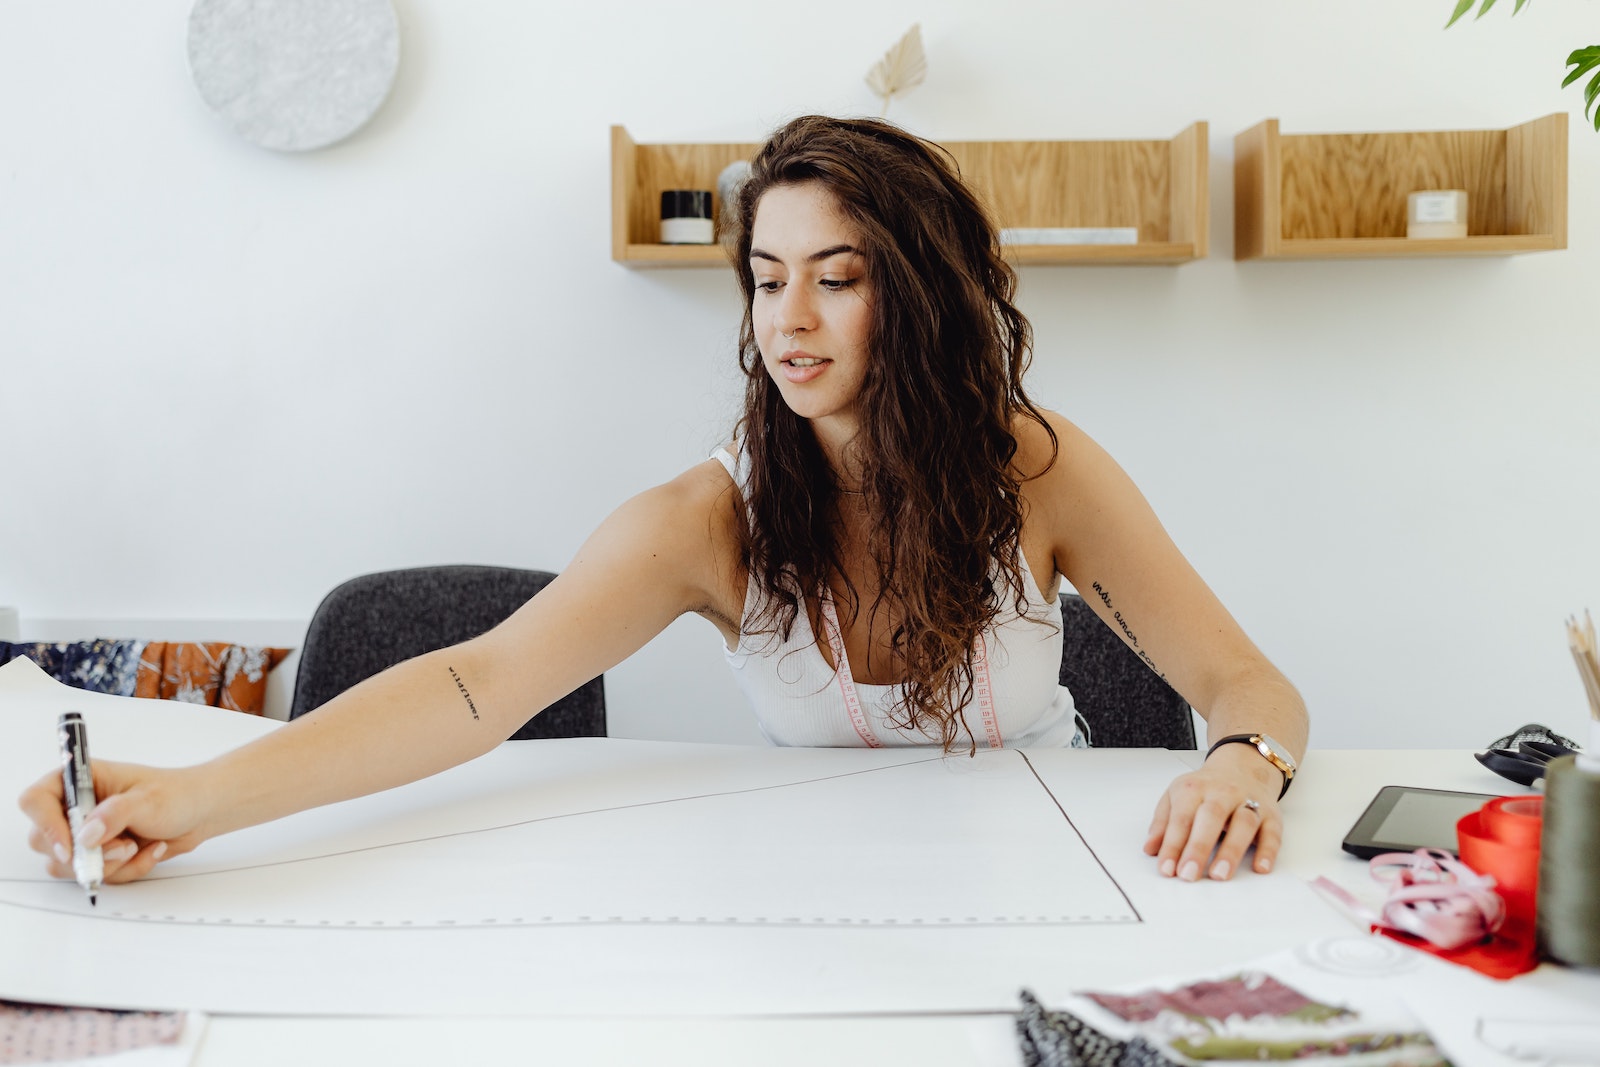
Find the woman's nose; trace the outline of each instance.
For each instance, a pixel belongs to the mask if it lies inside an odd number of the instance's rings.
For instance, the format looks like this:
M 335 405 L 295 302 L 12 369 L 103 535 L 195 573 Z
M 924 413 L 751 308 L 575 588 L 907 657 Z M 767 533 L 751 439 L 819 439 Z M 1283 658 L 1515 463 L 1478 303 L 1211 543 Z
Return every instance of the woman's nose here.
M 788 335 L 802 329 L 813 329 L 816 324 L 815 308 L 807 294 L 799 291 L 796 286 L 785 289 L 774 323 L 781 333 Z

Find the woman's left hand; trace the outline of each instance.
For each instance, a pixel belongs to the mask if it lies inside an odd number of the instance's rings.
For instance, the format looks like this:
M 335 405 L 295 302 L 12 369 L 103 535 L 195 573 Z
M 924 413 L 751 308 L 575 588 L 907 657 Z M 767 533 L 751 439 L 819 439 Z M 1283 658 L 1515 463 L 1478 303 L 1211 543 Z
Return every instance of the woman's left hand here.
M 1255 844 L 1254 872 L 1267 874 L 1274 865 L 1282 839 L 1282 820 L 1277 801 L 1283 782 L 1279 771 L 1242 745 L 1220 748 L 1201 768 L 1176 778 L 1159 801 L 1143 850 L 1156 858 L 1161 875 L 1196 882 L 1203 874 L 1217 880 L 1228 880 L 1239 868 L 1250 845 Z M 1237 757 L 1261 764 L 1257 767 Z

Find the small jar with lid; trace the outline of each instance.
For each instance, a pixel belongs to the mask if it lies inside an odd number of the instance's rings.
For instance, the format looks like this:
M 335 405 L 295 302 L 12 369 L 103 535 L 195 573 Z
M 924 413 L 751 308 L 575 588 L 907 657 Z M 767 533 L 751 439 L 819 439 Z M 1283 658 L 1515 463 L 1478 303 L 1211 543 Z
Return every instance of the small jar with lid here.
M 712 193 L 708 190 L 664 190 L 661 195 L 661 244 L 714 244 L 714 228 L 712 210 Z

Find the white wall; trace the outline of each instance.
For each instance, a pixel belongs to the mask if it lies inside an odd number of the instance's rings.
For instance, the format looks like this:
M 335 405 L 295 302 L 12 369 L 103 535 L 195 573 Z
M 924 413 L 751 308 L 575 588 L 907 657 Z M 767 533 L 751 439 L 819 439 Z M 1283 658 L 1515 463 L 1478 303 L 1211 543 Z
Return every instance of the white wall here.
M 1320 746 L 1473 746 L 1530 718 L 1576 730 L 1584 708 L 1560 622 L 1600 596 L 1600 370 L 1592 322 L 1600 255 L 1600 136 L 1583 124 L 1579 91 L 1558 89 L 1567 51 L 1600 40 L 1593 5 L 1542 4 L 1443 32 L 1450 0 L 878 2 L 839 6 L 398 0 L 404 44 L 398 87 L 378 119 L 348 143 L 304 156 L 275 155 L 243 143 L 203 108 L 188 78 L 185 0 L 0 0 L 0 457 L 0 598 L 30 619 L 304 619 L 327 588 L 361 571 L 443 561 L 558 568 L 617 502 L 704 457 L 732 423 L 737 294 L 725 271 L 633 272 L 609 261 L 609 123 L 622 122 L 638 140 L 750 140 L 803 111 L 876 112 L 861 75 L 913 20 L 923 23 L 930 81 L 895 104 L 890 116 L 930 137 L 953 139 L 1168 137 L 1198 118 L 1212 123 L 1212 257 L 1180 268 L 1027 268 L 1020 296 L 1037 329 L 1034 393 L 1096 434 L 1138 479 L 1184 549 L 1248 629 L 1306 693 Z M 1505 126 L 1558 110 L 1572 111 L 1569 251 L 1480 260 L 1236 264 L 1232 259 L 1232 135 L 1272 116 L 1289 132 Z M 689 618 L 607 678 L 614 731 L 632 736 L 756 740 L 707 625 Z

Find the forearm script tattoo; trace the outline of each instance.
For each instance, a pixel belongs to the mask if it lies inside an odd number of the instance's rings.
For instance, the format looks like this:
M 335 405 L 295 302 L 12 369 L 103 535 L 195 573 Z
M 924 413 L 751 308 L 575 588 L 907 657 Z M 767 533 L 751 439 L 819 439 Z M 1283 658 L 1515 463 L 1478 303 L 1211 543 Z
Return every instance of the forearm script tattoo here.
M 465 700 L 474 720 L 479 720 L 479 716 L 472 698 L 461 678 L 452 667 L 447 666 L 457 688 Z
M 1126 641 L 1144 663 L 1166 682 L 1165 675 L 1156 665 L 1151 657 L 1140 645 L 1136 635 L 1120 611 L 1115 608 L 1108 590 L 1097 580 L 1092 587 L 1101 600 L 1112 613 L 1113 618 L 1120 628 Z

